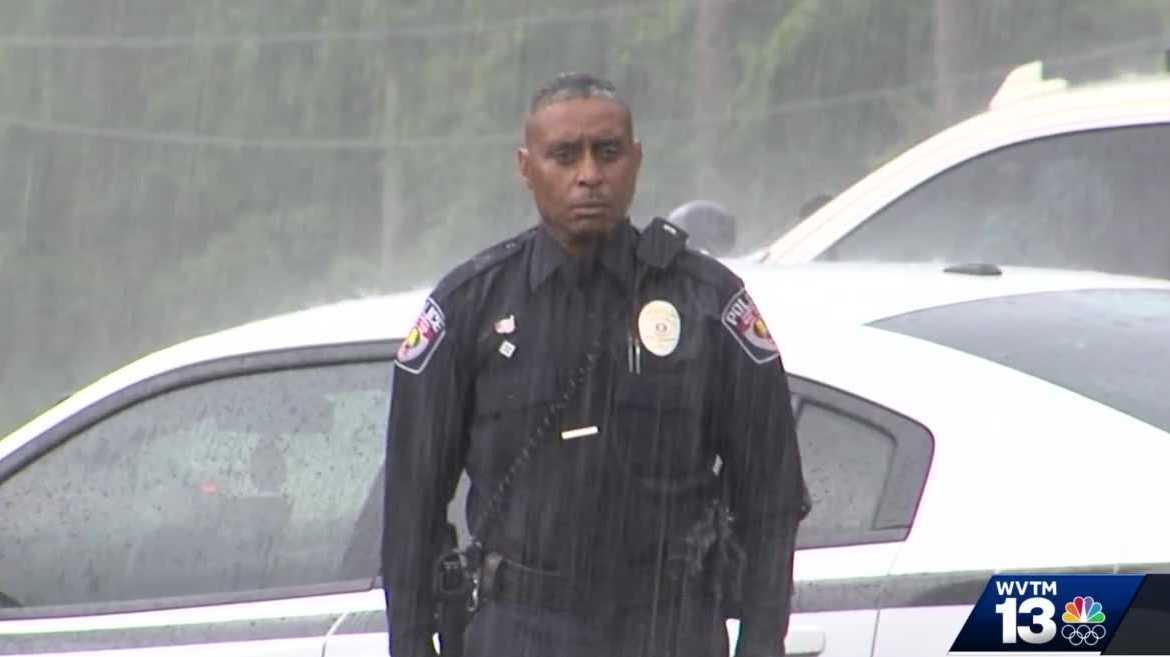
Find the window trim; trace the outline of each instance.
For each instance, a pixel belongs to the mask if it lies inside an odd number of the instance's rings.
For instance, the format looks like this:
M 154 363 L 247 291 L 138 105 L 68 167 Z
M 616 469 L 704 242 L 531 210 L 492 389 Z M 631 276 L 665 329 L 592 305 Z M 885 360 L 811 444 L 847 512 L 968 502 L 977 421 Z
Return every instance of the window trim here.
M 91 404 L 46 430 L 17 449 L 0 463 L 0 485 L 32 461 L 79 433 L 117 413 L 137 404 L 178 389 L 237 376 L 324 365 L 342 365 L 385 361 L 393 362 L 395 339 L 366 342 L 308 346 L 230 356 L 182 366 L 144 379 L 121 389 Z
M 800 416 L 811 403 L 883 431 L 894 440 L 894 446 L 890 467 L 886 475 L 871 526 L 859 533 L 855 530 L 846 535 L 820 537 L 812 543 L 798 545 L 798 550 L 904 541 L 908 537 L 927 481 L 934 450 L 934 436 L 925 426 L 894 410 L 853 394 L 806 378 L 789 375 L 792 394 L 799 396 L 801 403 L 796 419 L 798 425 Z
M 86 407 L 30 440 L 0 462 L 0 487 L 15 474 L 47 453 L 99 423 L 136 405 L 171 392 L 214 381 L 242 376 L 321 366 L 337 366 L 368 363 L 385 363 L 387 367 L 387 387 L 398 340 L 378 340 L 365 342 L 309 346 L 229 356 L 182 366 L 133 383 Z M 268 600 L 369 591 L 373 581 L 373 573 L 370 578 L 219 594 L 201 594 L 134 601 L 116 601 L 35 607 L 0 607 L 0 620 L 68 617 L 106 613 L 126 613 L 211 605 L 257 602 Z

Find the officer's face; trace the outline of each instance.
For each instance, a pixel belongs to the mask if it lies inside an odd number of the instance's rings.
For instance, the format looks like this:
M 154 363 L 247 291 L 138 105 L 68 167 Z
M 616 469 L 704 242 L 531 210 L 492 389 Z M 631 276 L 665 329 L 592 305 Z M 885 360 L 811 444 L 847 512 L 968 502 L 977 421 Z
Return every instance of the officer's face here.
M 609 233 L 612 228 L 625 219 L 635 191 L 636 180 L 642 157 L 641 145 L 633 138 L 629 112 L 619 103 L 607 98 L 592 97 L 559 101 L 543 107 L 528 117 L 525 126 L 526 145 L 518 151 L 519 172 L 530 190 L 543 220 L 562 244 L 572 252 Z

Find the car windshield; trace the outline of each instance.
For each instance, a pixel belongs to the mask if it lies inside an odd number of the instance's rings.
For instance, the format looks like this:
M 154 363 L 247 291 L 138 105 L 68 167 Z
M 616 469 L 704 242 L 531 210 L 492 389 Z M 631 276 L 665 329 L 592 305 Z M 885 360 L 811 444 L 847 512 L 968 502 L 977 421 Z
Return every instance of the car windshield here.
M 975 262 L 1096 271 L 1170 278 L 1170 222 L 1165 221 L 1165 208 L 1170 207 L 1170 187 L 1162 183 L 1162 161 L 1170 150 L 1170 122 L 1147 125 L 1115 127 L 1056 135 L 1001 148 L 961 163 L 916 186 L 865 221 L 820 256 L 821 260 L 922 261 L 960 263 Z
M 908 313 L 873 322 L 871 326 L 930 341 L 993 361 L 1063 387 L 1107 405 L 1170 432 L 1170 406 L 1166 402 L 1166 392 L 1170 377 L 1170 290 L 1140 289 L 1114 290 L 1105 289 L 1036 293 L 972 301 Z

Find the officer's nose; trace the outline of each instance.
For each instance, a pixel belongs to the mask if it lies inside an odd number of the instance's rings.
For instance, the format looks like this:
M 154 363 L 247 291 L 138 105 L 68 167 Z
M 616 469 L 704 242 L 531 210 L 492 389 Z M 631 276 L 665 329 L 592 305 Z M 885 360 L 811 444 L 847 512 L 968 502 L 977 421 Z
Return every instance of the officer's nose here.
M 582 159 L 577 171 L 577 183 L 582 186 L 593 187 L 600 185 L 603 179 L 601 173 L 601 168 L 595 158 L 590 154 L 586 154 Z

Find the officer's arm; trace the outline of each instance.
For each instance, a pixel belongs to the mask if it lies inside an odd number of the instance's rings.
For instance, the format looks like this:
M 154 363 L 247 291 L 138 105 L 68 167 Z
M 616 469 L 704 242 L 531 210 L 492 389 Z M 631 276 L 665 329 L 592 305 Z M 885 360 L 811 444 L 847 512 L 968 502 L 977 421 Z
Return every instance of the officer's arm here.
M 732 511 L 736 518 L 737 533 L 748 555 L 743 582 L 743 605 L 737 657 L 763 657 L 783 654 L 783 639 L 787 631 L 792 589 L 792 570 L 796 527 L 806 511 L 803 478 L 786 374 L 779 353 L 749 296 L 741 291 L 729 300 L 721 318 L 724 398 L 718 406 L 716 426 L 723 430 L 721 452 L 730 484 Z
M 382 566 L 387 603 L 391 650 L 395 657 L 433 656 L 434 602 L 432 574 L 439 547 L 436 541 L 445 520 L 445 513 L 462 468 L 465 445 L 464 416 L 469 382 L 460 344 L 466 333 L 449 301 L 429 301 L 410 336 L 399 351 L 393 370 L 387 446 L 387 471 Z

